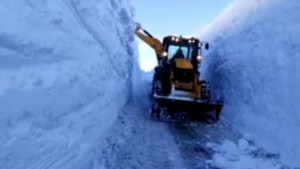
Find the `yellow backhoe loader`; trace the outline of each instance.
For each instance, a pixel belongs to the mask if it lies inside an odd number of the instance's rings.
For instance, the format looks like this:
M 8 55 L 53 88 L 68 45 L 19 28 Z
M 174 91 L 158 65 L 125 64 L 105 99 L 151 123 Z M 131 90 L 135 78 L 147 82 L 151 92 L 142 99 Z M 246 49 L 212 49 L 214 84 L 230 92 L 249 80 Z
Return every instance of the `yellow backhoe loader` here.
M 209 119 L 215 122 L 219 120 L 220 115 L 223 105 L 222 101 L 212 101 L 211 99 L 209 82 L 200 79 L 199 67 L 202 60 L 201 52 L 203 48 L 209 49 L 209 44 L 204 42 L 200 42 L 199 39 L 192 37 L 186 38 L 179 36 L 167 36 L 163 38 L 163 42 L 152 36 L 149 32 L 142 28 L 140 24 L 137 24 L 135 31 L 136 35 L 155 50 L 158 63 L 155 69 L 155 72 L 153 76 L 151 96 L 153 103 L 151 110 L 151 117 L 162 120 L 190 120 L 197 120 Z

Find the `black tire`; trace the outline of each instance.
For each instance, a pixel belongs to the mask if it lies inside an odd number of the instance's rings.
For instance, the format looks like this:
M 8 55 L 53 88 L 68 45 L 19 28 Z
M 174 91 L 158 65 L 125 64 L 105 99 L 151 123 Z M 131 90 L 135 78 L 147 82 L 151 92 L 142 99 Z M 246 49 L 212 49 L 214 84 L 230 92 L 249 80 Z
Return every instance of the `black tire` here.
M 158 75 L 156 74 L 154 74 L 152 82 L 152 89 L 151 94 L 153 97 L 154 93 L 159 94 L 161 94 L 162 90 L 162 84 L 160 80 Z

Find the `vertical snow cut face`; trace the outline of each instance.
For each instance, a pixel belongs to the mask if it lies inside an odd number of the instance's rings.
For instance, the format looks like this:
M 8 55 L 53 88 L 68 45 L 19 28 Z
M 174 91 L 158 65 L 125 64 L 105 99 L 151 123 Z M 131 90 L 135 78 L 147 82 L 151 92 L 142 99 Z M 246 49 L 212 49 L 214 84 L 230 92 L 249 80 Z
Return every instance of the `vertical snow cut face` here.
M 111 0 L 107 1 L 95 0 L 46 0 L 42 1 L 28 0 L 1 0 L 0 5 L 0 108 L 0 168 L 20 168 L 24 169 L 45 168 L 92 168 L 91 164 L 92 148 L 98 145 L 107 128 L 113 123 L 128 97 L 131 84 L 131 70 L 134 65 L 132 55 L 135 51 L 132 47 L 134 40 L 132 32 L 132 17 L 131 6 L 127 0 Z
M 223 97 L 225 104 L 223 112 L 223 118 L 229 121 L 244 134 L 252 139 L 259 145 L 269 150 L 280 154 L 282 159 L 289 165 L 300 167 L 300 145 L 299 141 L 300 117 L 299 110 L 300 92 L 299 88 L 300 84 L 300 34 L 299 30 L 300 24 L 300 1 L 294 0 L 290 1 L 278 0 L 271 1 L 265 0 L 260 1 L 252 0 L 237 0 L 218 18 L 199 35 L 203 39 L 209 39 L 212 47 L 208 57 L 204 58 L 203 69 L 205 76 L 212 84 L 212 91 L 216 91 L 215 95 Z

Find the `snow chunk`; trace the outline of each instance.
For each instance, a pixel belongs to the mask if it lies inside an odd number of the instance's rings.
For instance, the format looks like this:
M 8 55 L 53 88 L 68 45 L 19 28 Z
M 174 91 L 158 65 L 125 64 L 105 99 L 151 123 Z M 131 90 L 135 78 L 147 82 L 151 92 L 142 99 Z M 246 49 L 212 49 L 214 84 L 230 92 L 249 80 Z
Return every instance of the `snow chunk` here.
M 281 168 L 281 164 L 280 164 L 274 160 L 275 161 L 273 161 L 268 158 L 257 157 L 252 154 L 254 154 L 254 150 L 249 151 L 249 145 L 246 140 L 242 139 L 241 138 L 238 145 L 230 141 L 226 140 L 221 144 L 211 143 L 207 144 L 207 147 L 211 148 L 216 152 L 211 160 L 207 161 L 210 165 L 224 169 L 265 169 L 270 168 L 275 169 L 279 169 Z M 244 149 L 248 147 L 248 150 Z
M 238 142 L 238 147 L 243 150 L 247 150 L 249 148 L 249 144 L 247 140 L 243 139 L 239 139 Z

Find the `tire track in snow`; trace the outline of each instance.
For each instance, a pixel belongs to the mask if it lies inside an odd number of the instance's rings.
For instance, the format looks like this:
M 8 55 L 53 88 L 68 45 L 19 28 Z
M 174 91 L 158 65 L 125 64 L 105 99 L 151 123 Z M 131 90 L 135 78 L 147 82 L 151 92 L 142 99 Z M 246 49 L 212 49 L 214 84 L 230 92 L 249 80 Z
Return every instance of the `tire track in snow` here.
M 264 166 L 272 166 L 271 168 L 289 169 L 289 167 L 283 165 L 280 161 L 279 157 L 275 154 L 267 152 L 267 151 L 257 147 L 254 143 L 244 138 L 242 134 L 236 131 L 225 121 L 221 121 L 215 124 L 188 123 L 184 124 L 170 124 L 169 128 L 173 135 L 184 161 L 187 168 L 200 169 L 210 169 L 231 168 L 230 165 L 240 166 L 242 168 L 246 168 L 253 169 L 253 163 L 255 163 L 255 168 L 261 168 Z M 225 148 L 223 143 L 228 143 Z
M 49 153 L 45 156 L 38 160 L 34 159 L 33 160 L 28 162 L 26 169 L 52 169 L 61 168 L 72 161 L 75 156 L 76 158 L 76 156 L 78 152 L 76 151 L 79 144 L 75 144 L 77 145 L 74 145 L 67 151 L 63 153 L 60 153 L 59 151 L 55 153 Z M 54 151 L 57 150 L 59 150 L 59 147 L 56 147 Z M 37 158 L 39 158 L 38 156 Z
M 196 132 L 191 129 L 191 127 L 184 124 L 178 123 L 174 123 L 169 125 L 169 129 L 172 134 L 173 132 L 174 138 L 174 139 L 178 147 L 181 152 L 182 158 L 184 159 L 185 165 L 188 169 L 190 168 L 197 169 L 217 169 L 216 167 L 210 166 L 206 161 L 211 159 L 213 155 L 213 150 L 207 148 L 203 143 L 205 143 L 204 138 L 204 137 L 199 136 Z

